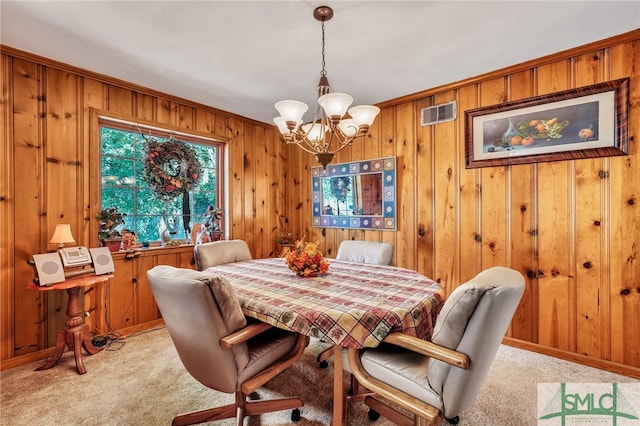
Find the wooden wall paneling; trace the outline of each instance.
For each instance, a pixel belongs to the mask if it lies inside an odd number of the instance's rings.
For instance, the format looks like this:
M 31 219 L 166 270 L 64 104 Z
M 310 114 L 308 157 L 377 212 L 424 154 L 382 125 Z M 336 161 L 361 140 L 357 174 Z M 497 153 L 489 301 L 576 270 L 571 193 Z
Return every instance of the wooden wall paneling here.
M 640 138 L 640 76 L 637 72 L 640 67 L 640 41 L 612 46 L 610 50 L 610 79 L 630 77 L 629 122 L 629 155 L 624 157 L 611 157 L 610 162 L 610 176 L 609 183 L 611 188 L 610 205 L 610 270 L 609 274 L 610 286 L 610 359 L 618 363 L 640 367 L 640 340 L 637 335 L 640 328 L 640 152 L 638 145 Z
M 85 314 L 85 323 L 89 328 L 90 333 L 99 334 L 103 333 L 106 327 L 105 326 L 103 318 L 104 313 L 103 311 L 104 289 L 105 285 L 101 284 L 97 284 L 81 289 L 81 296 L 82 309 Z
M 573 183 L 571 162 L 552 162 L 539 165 L 538 182 L 539 230 L 539 270 L 538 277 L 539 299 L 539 343 L 548 346 L 570 351 L 572 350 L 571 331 L 572 325 L 570 321 L 572 305 L 571 300 L 575 295 L 572 283 L 575 249 L 573 238 L 573 209 L 570 205 L 571 187 Z
M 301 165 L 299 178 L 301 187 L 301 196 L 298 204 L 296 208 L 302 224 L 301 235 L 304 236 L 306 241 L 318 242 L 322 251 L 327 253 L 327 241 L 331 241 L 333 235 L 337 233 L 337 229 L 313 227 L 311 221 L 312 204 L 311 183 L 311 168 L 319 165 L 313 156 L 297 148 L 301 157 L 300 163 Z M 335 237 L 332 239 L 335 241 Z
M 124 259 L 124 256 L 114 256 L 114 266 L 115 268 L 114 277 L 109 280 L 106 292 L 106 308 L 105 312 L 108 331 L 111 332 L 131 326 L 135 324 L 135 301 L 137 285 L 133 280 L 137 273 L 134 262 Z
M 396 233 L 396 247 L 402 258 L 403 267 L 415 270 L 416 266 L 416 194 L 418 181 L 416 171 L 416 154 L 415 125 L 416 121 L 415 113 L 416 109 L 414 101 L 409 103 L 397 106 L 396 111 L 395 142 L 398 160 L 397 169 L 397 188 L 396 192 L 397 202 L 397 219 L 398 229 Z
M 11 356 L 17 356 L 34 351 L 46 343 L 46 324 L 43 320 L 46 297 L 26 289 L 26 284 L 35 278 L 35 270 L 25 262 L 34 254 L 43 252 L 47 249 L 45 232 L 46 216 L 45 178 L 44 121 L 40 118 L 46 111 L 46 94 L 44 90 L 44 81 L 43 68 L 32 62 L 14 58 L 12 72 L 13 104 L 12 108 L 13 132 L 10 142 L 14 146 L 12 170 L 19 167 L 21 170 L 32 169 L 33 173 L 22 173 L 19 179 L 13 179 L 14 185 L 11 195 L 14 221 L 11 225 L 15 236 L 13 249 L 15 269 L 13 279 L 9 284 L 13 286 L 12 309 L 7 312 L 14 312 L 14 317 L 9 319 L 13 326 Z
M 608 224 L 606 201 L 609 195 L 607 179 L 602 179 L 609 173 L 607 159 L 586 159 L 576 161 L 576 197 L 575 201 L 576 217 L 576 293 L 576 352 L 585 355 L 601 359 L 603 354 L 602 338 L 603 334 L 603 314 L 600 302 L 606 302 L 609 292 L 607 280 L 602 281 L 604 270 L 608 269 L 606 231 L 602 223 Z M 575 87 L 581 87 L 604 81 L 603 56 L 599 51 L 576 57 L 574 61 Z
M 232 129 L 230 125 L 230 117 L 215 112 L 214 117 L 214 134 L 220 137 L 229 138 L 231 133 Z
M 241 194 L 244 194 L 244 159 L 242 139 L 242 123 L 238 120 L 234 118 L 229 121 L 229 133 L 230 139 L 226 146 L 228 162 L 227 204 L 229 217 L 227 219 L 227 223 L 229 228 L 227 232 L 229 239 L 244 239 L 244 223 L 243 219 L 244 207 L 244 199 Z
M 215 114 L 209 111 L 201 109 L 195 109 L 195 122 L 194 129 L 202 133 L 207 133 L 213 136 L 215 133 Z M 227 136 L 224 134 L 220 136 Z
M 196 269 L 193 248 L 186 248 L 186 250 L 181 250 L 177 252 L 178 262 L 177 267 L 188 269 Z M 146 276 L 146 270 L 145 272 L 145 278 Z
M 145 120 L 152 121 L 156 121 L 156 110 L 157 104 L 156 102 L 157 98 L 140 92 L 134 94 L 135 104 L 135 117 Z M 102 106 L 101 109 L 105 109 Z
M 510 177 L 510 167 L 487 167 L 481 169 L 481 194 L 480 203 L 481 215 L 480 219 L 482 244 L 481 259 L 481 269 L 486 269 L 492 266 L 501 265 L 508 265 L 508 249 L 510 245 L 510 216 L 510 212 L 507 208 L 510 193 L 508 185 Z M 480 101 L 483 106 L 487 106 L 509 100 L 509 78 L 498 78 L 483 82 L 480 86 Z
M 455 150 L 460 148 L 449 141 L 442 141 L 436 138 L 433 145 L 433 158 L 432 163 L 434 184 L 433 205 L 432 203 L 434 231 L 434 249 L 435 267 L 431 278 L 438 282 L 444 288 L 449 295 L 458 283 L 458 269 L 460 262 L 464 263 L 457 255 L 460 242 L 458 223 L 458 211 L 462 206 L 458 204 L 459 181 L 458 174 L 462 172 L 458 167 L 457 161 L 459 157 Z M 462 106 L 458 105 L 458 110 L 463 110 Z
M 481 171 L 477 169 L 466 169 L 465 150 L 465 111 L 478 107 L 480 100 L 479 86 L 474 84 L 461 87 L 457 92 L 457 103 L 458 116 L 456 121 L 458 137 L 455 142 L 446 144 L 441 148 L 438 142 L 435 150 L 444 150 L 447 145 L 451 144 L 452 151 L 441 159 L 437 159 L 435 163 L 446 161 L 445 167 L 438 175 L 441 182 L 447 182 L 446 192 L 441 197 L 451 197 L 445 202 L 448 211 L 442 211 L 442 217 L 438 219 L 435 225 L 437 238 L 442 229 L 442 224 L 446 224 L 445 230 L 446 234 L 436 254 L 436 260 L 441 256 L 448 256 L 452 258 L 446 266 L 448 276 L 447 283 L 447 291 L 449 292 L 475 276 L 482 269 L 481 261 L 482 239 L 480 216 L 480 202 L 481 192 L 480 179 Z M 440 206 L 442 202 L 436 202 L 436 206 Z M 452 244 L 450 248 L 446 248 L 448 244 Z M 436 181 L 436 188 L 440 185 Z
M 194 121 L 195 123 L 195 111 L 193 107 L 181 104 L 177 104 L 177 113 L 178 117 L 177 122 L 177 126 L 183 129 L 195 129 Z
M 281 173 L 283 169 L 281 162 L 282 158 L 279 144 L 277 144 L 277 138 L 276 131 L 271 127 L 262 127 L 264 134 L 262 143 L 267 147 L 268 157 L 266 163 L 266 174 L 268 197 L 266 204 L 267 218 L 264 228 L 266 236 L 264 253 L 266 257 L 274 257 L 278 256 L 280 247 L 277 243 L 280 233 L 278 229 L 280 213 L 284 206 L 282 198 L 279 192 L 279 187 L 284 186 L 284 182 Z
M 602 222 L 607 220 L 602 214 L 603 199 L 602 193 L 605 188 L 601 177 L 602 172 L 609 173 L 602 167 L 605 160 L 597 159 L 576 160 L 576 282 L 579 283 L 576 294 L 576 352 L 601 359 L 602 313 L 600 308 L 601 292 L 608 293 L 608 289 L 601 282 L 603 263 L 602 255 L 603 253 Z
M 94 110 L 104 110 L 108 103 L 107 95 L 108 91 L 106 85 L 94 79 L 84 78 L 82 86 L 83 92 L 83 130 L 82 134 L 83 156 L 83 191 L 81 200 L 84 208 L 81 216 L 83 220 L 82 227 L 82 235 L 75 235 L 84 246 L 93 247 L 97 246 L 97 230 L 92 225 L 91 212 L 100 211 L 99 201 L 100 195 L 96 188 L 100 188 L 100 156 L 99 152 L 101 148 L 92 144 L 98 145 L 99 138 L 97 134 L 100 129 L 95 129 L 97 122 L 97 117 L 92 117 Z
M 80 106 L 81 90 L 81 80 L 74 74 L 49 68 L 46 73 L 46 81 L 45 88 L 47 101 L 45 150 L 46 164 L 46 225 L 44 229 L 44 238 L 49 239 L 58 223 L 70 223 L 73 236 L 77 239 L 81 236 L 83 207 L 81 203 L 83 176 L 82 150 L 84 144 L 70 143 L 68 141 L 77 141 L 82 132 L 77 130 L 83 121 L 77 119 L 82 111 Z M 47 323 L 48 327 L 47 338 L 49 346 L 55 345 L 57 331 L 65 326 L 67 297 L 66 293 L 57 291 L 47 295 Z M 48 246 L 44 249 L 56 250 Z
M 539 243 L 539 343 L 552 347 L 571 351 L 575 350 L 575 314 L 575 209 L 573 204 L 575 200 L 575 162 L 571 161 L 538 163 L 538 191 Z M 537 71 L 537 84 L 539 95 L 568 89 L 570 78 L 570 61 L 560 61 L 556 63 L 541 67 Z
M 131 280 L 134 291 L 135 309 L 134 313 L 135 325 L 152 321 L 161 317 L 146 275 L 147 271 L 157 265 L 169 265 L 180 266 L 178 254 L 175 250 L 171 250 L 169 253 L 160 251 L 157 255 L 149 256 L 142 256 L 131 260 L 127 260 L 125 255 L 125 262 L 130 262 L 133 271 L 133 275 Z
M 174 101 L 163 98 L 158 97 L 156 100 L 156 118 L 157 122 L 170 125 L 177 126 L 178 124 L 178 113 L 177 115 L 178 104 Z
M 582 160 L 510 167 L 510 176 L 505 177 L 504 214 L 511 214 L 507 258 L 517 268 L 532 264 L 527 292 L 531 290 L 531 307 L 521 319 L 521 304 L 511 331 L 515 337 L 540 342 L 540 348 L 553 355 L 567 354 L 553 348 L 580 351 L 582 346 L 593 347 L 589 330 L 599 334 L 600 355 L 636 374 L 640 367 L 640 339 L 636 339 L 640 327 L 640 292 L 638 282 L 637 242 L 640 237 L 640 166 L 636 141 L 640 128 L 638 61 L 640 32 L 603 42 L 588 49 L 571 50 L 385 103 L 377 122 L 379 135 L 364 144 L 367 159 L 379 152 L 379 156 L 397 155 L 401 175 L 407 148 L 398 137 L 422 132 L 416 119 L 417 102 L 430 96 L 452 97 L 459 102 L 454 141 L 441 141 L 442 132 L 435 131 L 431 169 L 418 165 L 417 144 L 412 141 L 414 176 L 399 179 L 399 192 L 419 194 L 418 186 L 430 172 L 433 177 L 434 194 L 431 206 L 435 232 L 431 278 L 440 278 L 447 291 L 483 265 L 481 247 L 474 234 L 483 223 L 478 219 L 485 215 L 478 191 L 484 171 L 464 169 L 463 111 L 480 105 L 494 104 L 507 99 L 485 99 L 478 87 L 486 88 L 487 82 L 502 78 L 510 79 L 508 87 L 510 100 L 558 91 L 588 82 L 631 76 L 630 156 L 598 160 L 588 166 Z M 34 176 L 15 180 L 15 170 L 10 171 L 16 189 L 10 195 L 10 213 L 0 207 L 0 239 L 6 238 L 5 227 L 10 225 L 11 255 L 1 254 L 3 262 L 11 258 L 13 270 L 0 272 L 12 282 L 2 284 L 2 319 L 11 321 L 9 328 L 3 324 L 1 353 L 4 369 L 6 359 L 46 348 L 43 331 L 47 323 L 39 297 L 24 290 L 24 283 L 35 276 L 32 268 L 23 261 L 34 253 L 47 247 L 48 217 L 51 214 L 44 190 L 50 186 L 43 167 L 46 156 L 37 152 L 43 147 L 49 119 L 43 116 L 48 93 L 45 90 L 47 68 L 39 59 L 3 55 L 3 93 L 10 104 L 3 113 L 12 121 L 11 130 L 4 124 L 3 133 L 10 135 L 10 164 L 35 168 Z M 246 177 L 250 187 L 245 188 L 243 126 L 248 123 L 259 127 L 263 124 L 220 111 L 74 69 L 72 73 L 79 76 L 76 86 L 84 89 L 83 108 L 95 107 L 127 116 L 139 116 L 160 124 L 189 126 L 180 111 L 195 108 L 193 125 L 198 126 L 202 110 L 212 115 L 216 135 L 227 137 L 229 141 L 229 233 L 244 237 L 245 215 L 249 222 L 254 206 L 243 206 L 245 189 L 250 189 L 257 176 L 255 170 Z M 395 265 L 411 267 L 420 263 L 405 255 L 418 247 L 417 238 L 408 246 L 402 239 L 410 232 L 415 234 L 421 213 L 417 197 L 412 198 L 414 218 L 407 223 L 399 221 L 399 232 L 323 230 L 311 227 L 309 167 L 316 164 L 312 157 L 296 147 L 283 147 L 286 187 L 282 189 L 288 224 L 287 227 L 310 240 L 325 240 L 328 248 L 342 239 L 338 235 L 394 242 Z M 599 256 L 599 324 L 597 327 L 579 325 L 578 313 L 585 307 L 591 311 L 596 280 L 581 269 L 581 257 Z M 78 200 L 71 219 L 75 226 L 86 220 L 86 204 L 93 206 L 93 192 L 85 188 L 87 172 L 92 186 L 100 174 L 83 171 L 83 179 L 76 181 L 79 199 L 89 193 L 89 200 Z M 590 214 L 602 216 L 599 244 L 580 248 Z M 587 195 L 581 192 L 585 188 L 595 195 L 596 183 L 590 180 L 597 161 L 602 161 L 601 169 L 610 174 L 600 181 L 598 206 L 586 206 Z M 78 124 L 74 148 L 80 160 L 86 157 L 86 118 Z M 133 284 L 120 287 L 120 296 L 114 296 L 123 305 L 129 300 Z M 359 158 L 362 146 L 349 148 L 350 158 Z M 96 233 L 83 225 L 84 239 Z M 6 216 L 13 214 L 17 223 L 8 222 Z M 583 285 L 587 285 L 588 293 L 578 294 Z M 531 231 L 528 237 L 526 227 L 529 220 Z M 126 306 L 119 306 L 122 315 Z
M 15 202 L 13 190 L 14 184 L 13 164 L 14 154 L 13 132 L 14 132 L 13 110 L 10 106 L 15 105 L 13 93 L 13 60 L 5 55 L 0 55 L 0 75 L 4 77 L 1 83 L 1 91 L 0 95 L 3 100 L 0 104 L 0 254 L 0 359 L 6 359 L 13 356 L 14 340 L 14 287 L 15 259 L 14 255 L 15 233 L 13 224 L 15 220 L 14 206 Z
M 134 116 L 134 99 L 132 91 L 113 85 L 107 85 L 108 95 L 108 111 L 132 117 Z
M 243 199 L 243 209 L 242 216 L 244 224 L 244 234 L 240 238 L 247 240 L 253 249 L 252 252 L 257 250 L 256 242 L 257 240 L 256 226 L 257 228 L 256 212 L 257 214 L 256 205 L 256 155 L 257 157 L 255 142 L 255 126 L 243 123 L 241 138 L 242 142 L 243 160 L 242 170 L 243 174 L 243 191 L 241 195 Z
M 535 277 L 533 271 L 537 271 L 537 241 L 535 237 L 537 226 L 535 221 L 537 217 L 535 211 L 536 207 L 534 195 L 536 191 L 536 166 L 528 164 L 512 166 L 511 168 L 509 185 L 511 190 L 510 205 L 511 233 L 510 262 L 509 266 L 521 272 L 525 277 L 526 287 L 518 308 L 515 313 L 510 330 L 510 336 L 515 338 L 533 342 L 537 342 L 537 289 Z M 510 75 L 510 100 L 516 100 L 531 97 L 533 92 L 533 86 L 532 72 L 528 70 Z
M 272 194 L 274 206 L 272 209 L 274 217 L 272 222 L 273 248 L 273 252 L 272 256 L 279 256 L 283 248 L 277 242 L 279 238 L 293 232 L 290 228 L 289 215 L 287 208 L 287 194 L 286 190 L 288 183 L 289 175 L 286 157 L 286 147 L 281 138 L 280 132 L 272 128 L 268 134 L 274 150 L 274 158 L 271 166 L 272 182 Z
M 256 220 L 256 256 L 262 258 L 268 257 L 272 251 L 273 242 L 269 225 L 269 219 L 274 208 L 271 192 L 270 166 L 274 160 L 271 155 L 270 148 L 266 143 L 264 126 L 252 126 L 254 130 L 255 162 L 255 185 L 256 189 L 255 198 Z
M 281 136 L 278 136 L 279 143 L 283 146 L 283 153 L 285 157 L 283 162 L 284 166 L 285 184 L 283 191 L 285 211 L 283 222 L 284 231 L 294 233 L 294 238 L 301 238 L 303 225 L 301 216 L 298 209 L 301 202 L 302 193 L 301 191 L 302 185 L 300 181 L 301 165 L 300 163 L 301 149 L 287 144 L 282 140 Z
M 371 138 L 370 142 L 379 145 L 378 156 L 383 157 L 392 157 L 396 156 L 396 148 L 395 143 L 393 143 L 395 131 L 395 108 L 381 108 L 377 118 L 371 129 Z M 391 231 L 382 231 L 382 236 L 381 240 L 386 243 L 393 245 L 393 260 L 390 262 L 394 265 L 398 264 L 396 259 L 398 255 L 398 243 L 397 232 Z M 401 162 L 396 158 L 396 184 L 397 180 L 398 168 Z M 396 197 L 396 213 L 400 207 Z M 369 143 L 369 138 L 366 142 Z
M 415 102 L 416 108 L 416 160 L 417 168 L 416 173 L 420 178 L 417 183 L 416 200 L 416 226 L 415 230 L 416 240 L 416 257 L 417 271 L 431 277 L 434 269 L 434 247 L 433 240 L 434 236 L 433 215 L 433 185 L 433 150 L 434 140 L 447 140 L 446 132 L 439 132 L 441 125 L 422 126 L 420 123 L 421 109 L 426 107 L 433 106 L 435 102 L 433 96 Z M 438 132 L 438 138 L 433 137 Z

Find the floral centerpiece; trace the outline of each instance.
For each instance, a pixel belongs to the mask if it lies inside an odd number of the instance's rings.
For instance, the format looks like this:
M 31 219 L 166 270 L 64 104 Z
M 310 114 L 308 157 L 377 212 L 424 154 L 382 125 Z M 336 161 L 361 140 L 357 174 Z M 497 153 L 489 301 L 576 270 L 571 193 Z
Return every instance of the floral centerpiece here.
M 285 261 L 288 267 L 299 276 L 305 277 L 316 276 L 319 274 L 326 274 L 329 268 L 329 264 L 318 247 L 317 243 L 306 242 L 302 239 L 295 242 L 292 247 L 285 247 L 284 254 Z

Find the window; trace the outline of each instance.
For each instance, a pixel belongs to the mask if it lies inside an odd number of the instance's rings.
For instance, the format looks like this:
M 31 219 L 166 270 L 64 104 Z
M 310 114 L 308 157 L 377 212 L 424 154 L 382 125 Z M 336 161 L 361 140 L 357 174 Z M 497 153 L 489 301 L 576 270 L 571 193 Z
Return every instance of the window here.
M 223 184 L 221 173 L 223 143 L 193 135 L 173 132 L 102 118 L 99 118 L 101 154 L 101 209 L 117 207 L 119 211 L 126 214 L 124 228 L 136 233 L 138 242 L 155 241 L 161 240 L 163 234 L 168 236 L 173 240 L 190 240 L 190 230 L 197 223 L 204 223 L 206 219 L 205 214 L 210 206 L 218 207 L 224 210 L 222 192 Z M 178 141 L 183 143 L 195 153 L 195 157 L 200 164 L 200 173 L 197 179 L 197 185 L 191 190 L 170 198 L 164 198 L 153 190 L 144 179 L 143 172 L 148 156 L 146 149 L 149 142 L 154 140 L 161 143 Z M 162 164 L 162 169 L 171 174 L 171 168 L 179 170 L 185 164 L 174 160 Z

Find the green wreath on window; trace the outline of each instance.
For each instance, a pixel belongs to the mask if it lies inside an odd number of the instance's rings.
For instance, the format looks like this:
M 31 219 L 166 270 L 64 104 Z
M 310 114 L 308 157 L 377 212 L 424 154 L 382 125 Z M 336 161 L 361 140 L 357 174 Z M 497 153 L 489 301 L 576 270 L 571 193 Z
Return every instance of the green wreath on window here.
M 157 195 L 165 200 L 172 199 L 198 186 L 201 172 L 201 165 L 194 150 L 183 142 L 171 139 L 166 142 L 160 142 L 153 138 L 144 138 L 147 140 L 142 178 Z

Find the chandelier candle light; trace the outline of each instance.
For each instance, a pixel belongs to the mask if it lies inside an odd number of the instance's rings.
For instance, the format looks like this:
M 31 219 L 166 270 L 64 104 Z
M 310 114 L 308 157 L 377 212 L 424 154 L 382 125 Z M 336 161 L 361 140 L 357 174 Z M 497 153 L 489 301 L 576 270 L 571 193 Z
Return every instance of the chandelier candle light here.
M 335 153 L 348 146 L 357 138 L 366 134 L 379 112 L 380 108 L 370 105 L 365 105 L 349 107 L 353 101 L 353 97 L 344 93 L 332 93 L 325 68 L 325 21 L 332 19 L 333 11 L 329 6 L 320 6 L 315 9 L 313 14 L 315 19 L 321 22 L 322 30 L 322 67 L 320 80 L 317 87 L 318 103 L 315 116 L 312 122 L 303 124 L 303 116 L 309 107 L 303 102 L 292 100 L 284 100 L 276 103 L 275 107 L 280 114 L 274 121 L 282 134 L 285 142 L 289 144 L 296 144 L 304 150 L 314 155 L 315 159 L 325 168 L 333 159 Z M 348 111 L 349 118 L 343 118 Z

